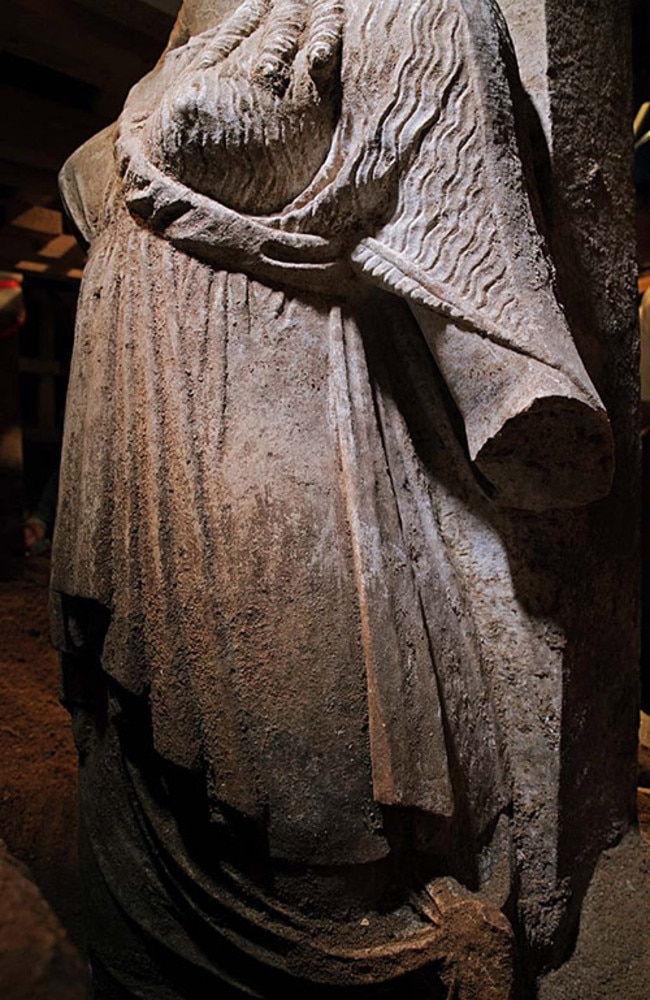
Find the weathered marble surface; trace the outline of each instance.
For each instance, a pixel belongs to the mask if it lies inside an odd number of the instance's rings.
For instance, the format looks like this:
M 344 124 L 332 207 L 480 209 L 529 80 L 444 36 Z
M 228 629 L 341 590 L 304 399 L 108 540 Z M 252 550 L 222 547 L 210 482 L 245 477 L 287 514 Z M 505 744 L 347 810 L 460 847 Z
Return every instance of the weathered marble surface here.
M 62 193 L 90 255 L 83 285 L 69 403 L 54 570 L 54 624 L 82 750 L 82 801 L 93 864 L 147 940 L 170 940 L 190 962 L 263 997 L 277 976 L 282 989 L 366 990 L 393 982 L 400 997 L 450 988 L 455 976 L 460 997 L 505 998 L 514 987 L 512 936 L 533 975 L 561 940 L 573 896 L 559 873 L 562 715 L 573 607 L 556 560 L 561 549 L 574 566 L 587 543 L 583 516 L 564 512 L 605 498 L 613 480 L 613 440 L 605 409 L 580 357 L 558 299 L 526 137 L 525 110 L 503 17 L 488 0 L 353 3 L 340 0 L 265 0 L 215 5 L 186 0 L 167 52 L 151 75 L 132 91 L 120 121 L 77 153 L 62 172 Z M 251 972 L 229 966 L 238 951 L 255 956 Z M 151 850 L 165 871 L 156 879 L 144 861 Z M 114 948 L 99 957 L 117 975 Z
M 555 0 L 503 0 L 502 9 L 513 29 L 517 55 L 540 118 L 536 128 L 548 137 L 539 157 L 538 178 L 543 211 L 558 271 L 560 293 L 576 340 L 606 404 L 615 438 L 616 474 L 609 498 L 546 527 L 547 563 L 559 585 L 559 612 L 568 641 L 564 653 L 561 732 L 562 757 L 558 817 L 557 878 L 569 903 L 553 961 L 566 958 L 567 931 L 577 924 L 588 883 L 601 852 L 623 839 L 634 821 L 639 687 L 638 608 L 640 486 L 637 425 L 638 371 L 634 197 L 629 163 L 632 110 L 631 26 L 626 9 L 609 0 L 597 0 L 586 10 Z M 623 868 L 617 882 L 615 854 L 598 889 L 610 897 L 609 915 L 620 910 L 620 936 L 630 944 L 628 975 L 616 985 L 621 995 L 635 996 L 647 989 L 641 967 L 634 955 L 636 943 L 645 939 L 650 887 L 639 878 L 631 891 Z M 593 952 L 581 948 L 586 976 L 585 995 L 604 1000 L 611 992 L 604 978 L 598 992 L 586 966 L 606 964 L 611 943 L 613 968 L 623 966 L 624 949 L 617 953 L 605 921 L 599 918 L 592 893 L 580 930 Z M 616 902 L 627 891 L 636 899 L 637 925 L 631 925 Z M 538 63 L 540 43 L 546 45 L 547 76 L 529 79 L 527 68 Z M 575 984 L 580 960 L 568 974 Z M 643 858 L 637 858 L 638 871 L 644 870 Z M 544 998 L 553 996 L 551 984 Z

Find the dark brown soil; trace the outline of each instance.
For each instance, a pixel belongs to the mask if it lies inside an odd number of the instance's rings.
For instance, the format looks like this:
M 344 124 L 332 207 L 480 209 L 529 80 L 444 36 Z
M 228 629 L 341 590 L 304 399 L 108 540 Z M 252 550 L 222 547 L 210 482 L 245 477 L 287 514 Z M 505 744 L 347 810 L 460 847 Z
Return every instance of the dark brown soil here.
M 6 852 L 0 842 L 0 996 L 5 1000 L 87 1000 L 88 993 L 84 966 L 78 952 L 71 943 L 63 927 L 45 901 L 25 869 Z
M 16 579 L 0 582 L 0 835 L 13 855 L 26 865 L 44 896 L 78 945 L 82 944 L 80 891 L 77 864 L 76 835 L 76 757 L 68 715 L 58 702 L 58 657 L 50 645 L 48 617 L 49 559 L 37 556 L 16 565 Z
M 650 841 L 634 831 L 616 849 L 605 852 L 600 861 L 586 898 L 581 918 L 580 931 L 575 951 L 570 960 L 556 972 L 549 975 L 541 985 L 539 1000 L 648 1000 L 650 993 Z
M 639 789 L 638 798 L 639 821 L 642 838 L 648 846 L 650 854 L 650 789 L 647 788 L 643 789 Z

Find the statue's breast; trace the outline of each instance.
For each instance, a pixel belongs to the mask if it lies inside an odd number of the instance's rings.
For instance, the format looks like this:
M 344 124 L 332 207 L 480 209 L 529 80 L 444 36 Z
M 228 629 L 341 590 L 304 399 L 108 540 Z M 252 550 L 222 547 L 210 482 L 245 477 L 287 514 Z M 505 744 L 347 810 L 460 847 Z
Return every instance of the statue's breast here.
M 339 80 L 313 80 L 305 54 L 298 52 L 284 87 L 264 77 L 259 70 L 259 41 L 255 33 L 225 59 L 211 66 L 208 59 L 193 58 L 179 73 L 172 86 L 167 88 L 146 126 L 146 141 L 149 155 L 158 167 L 189 187 L 237 211 L 258 215 L 272 214 L 284 208 L 308 186 L 324 162 L 331 147 L 338 111 Z

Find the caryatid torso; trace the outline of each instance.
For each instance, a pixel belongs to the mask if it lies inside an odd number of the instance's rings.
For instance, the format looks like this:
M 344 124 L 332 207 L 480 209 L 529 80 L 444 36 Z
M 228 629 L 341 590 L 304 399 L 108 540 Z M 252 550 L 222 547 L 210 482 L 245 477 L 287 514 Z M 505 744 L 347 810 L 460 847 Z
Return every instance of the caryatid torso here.
M 607 490 L 611 471 L 607 419 L 569 336 L 526 194 L 502 57 L 505 38 L 493 7 L 484 0 L 358 3 L 337 0 L 246 0 L 213 18 L 208 7 L 186 3 L 166 54 L 154 72 L 132 91 L 118 126 L 78 153 L 63 173 L 63 196 L 92 250 L 84 280 L 70 400 L 54 578 L 61 646 L 73 654 L 75 629 L 66 618 L 66 598 L 91 598 L 111 611 L 102 654 L 102 670 L 151 707 L 154 745 L 165 761 L 205 775 L 213 822 L 222 823 L 224 805 L 264 826 L 271 855 L 290 863 L 336 865 L 387 862 L 413 835 L 391 844 L 392 809 L 428 818 L 419 848 L 433 859 L 423 870 L 461 872 L 466 857 L 482 849 L 518 800 L 524 815 L 530 760 L 518 758 L 498 688 L 523 655 L 544 658 L 544 642 L 531 639 L 488 502 L 474 480 L 469 457 L 494 501 L 535 510 L 586 502 Z M 449 409 L 464 420 L 465 442 L 457 442 Z M 474 882 L 490 881 L 491 863 L 477 864 Z M 526 721 L 535 742 L 535 712 Z

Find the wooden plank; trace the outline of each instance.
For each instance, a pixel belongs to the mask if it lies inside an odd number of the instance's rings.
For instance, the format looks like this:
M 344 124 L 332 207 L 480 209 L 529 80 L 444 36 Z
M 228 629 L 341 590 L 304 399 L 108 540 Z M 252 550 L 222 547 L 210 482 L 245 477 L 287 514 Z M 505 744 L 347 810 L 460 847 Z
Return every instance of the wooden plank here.
M 175 17 L 180 9 L 181 3 L 179 0 L 144 0 L 144 3 L 151 7 L 153 7 L 160 11 L 164 12 L 173 17 Z
M 75 0 L 78 4 L 87 8 L 104 17 L 117 22 L 157 41 L 162 51 L 172 30 L 175 17 L 180 7 L 180 0 L 147 0 L 79 0 Z
M 20 196 L 27 204 L 51 204 L 58 196 L 57 175 L 55 171 L 32 168 L 4 159 L 0 159 L 0 184 L 20 192 Z
M 14 266 L 18 272 L 22 272 L 38 274 L 44 274 L 50 271 L 50 265 L 44 262 L 29 260 L 18 260 Z
M 89 4 L 91 9 L 76 0 L 3 0 L 3 7 L 8 7 L 10 2 L 18 8 L 36 15 L 53 24 L 58 23 L 65 32 L 72 31 L 71 45 L 93 38 L 103 47 L 107 46 L 125 54 L 146 59 L 157 58 L 160 52 L 160 47 L 157 40 L 133 29 L 103 16 L 103 3 Z
M 53 261 L 57 261 L 66 256 L 77 247 L 77 242 L 75 237 L 70 235 L 61 234 L 49 241 L 39 252 L 39 256 Z M 15 225 L 15 221 L 11 224 Z
M 60 442 L 62 437 L 62 431 L 56 428 L 46 428 L 35 426 L 23 425 L 23 441 L 32 444 L 55 444 Z
M 12 270 L 19 259 L 30 259 L 37 260 L 39 250 L 47 243 L 47 238 L 30 232 L 7 228 L 3 228 L 0 232 L 0 270 Z
M 49 241 L 48 237 L 40 234 L 9 227 L 0 230 L 0 270 L 13 271 L 17 269 L 17 265 L 26 263 L 30 269 L 47 267 L 47 274 L 56 274 L 62 277 L 78 278 L 78 273 L 85 264 L 85 254 L 78 245 L 74 244 L 62 258 L 54 259 L 41 256 L 42 251 Z M 69 241 L 73 238 L 66 236 Z
M 19 369 L 21 373 L 41 375 L 66 375 L 69 371 L 69 365 L 63 362 L 54 360 L 50 358 L 35 358 L 21 357 L 19 363 Z
M 61 212 L 39 206 L 32 206 L 9 219 L 9 223 L 13 227 L 49 236 L 60 237 L 63 231 L 63 221 Z
M 30 137 L 28 135 L 26 144 L 22 144 L 12 139 L 0 138 L 0 160 L 8 162 L 16 169 L 24 169 L 28 171 L 50 172 L 55 184 L 59 170 L 66 157 L 62 159 L 61 155 L 53 154 L 44 146 L 34 146 Z
M 73 3 L 66 3 L 61 0 L 3 0 L 3 12 L 0 24 L 0 46 L 12 54 L 50 68 L 92 85 L 121 103 L 128 89 L 154 65 L 162 48 L 161 44 L 111 22 Z
M 37 149 L 14 142 L 6 142 L 0 139 L 0 159 L 10 161 L 14 167 L 23 167 L 28 170 L 49 170 L 55 179 L 64 161 L 59 156 L 53 155 L 46 149 Z
M 18 150 L 23 157 L 28 150 L 30 164 L 45 169 L 52 168 L 58 170 L 69 156 L 85 141 L 104 127 L 106 122 L 92 113 L 73 108 L 68 108 L 54 102 L 9 86 L 0 86 L 0 105 L 3 109 L 3 127 L 0 139 L 0 158 L 16 161 Z

